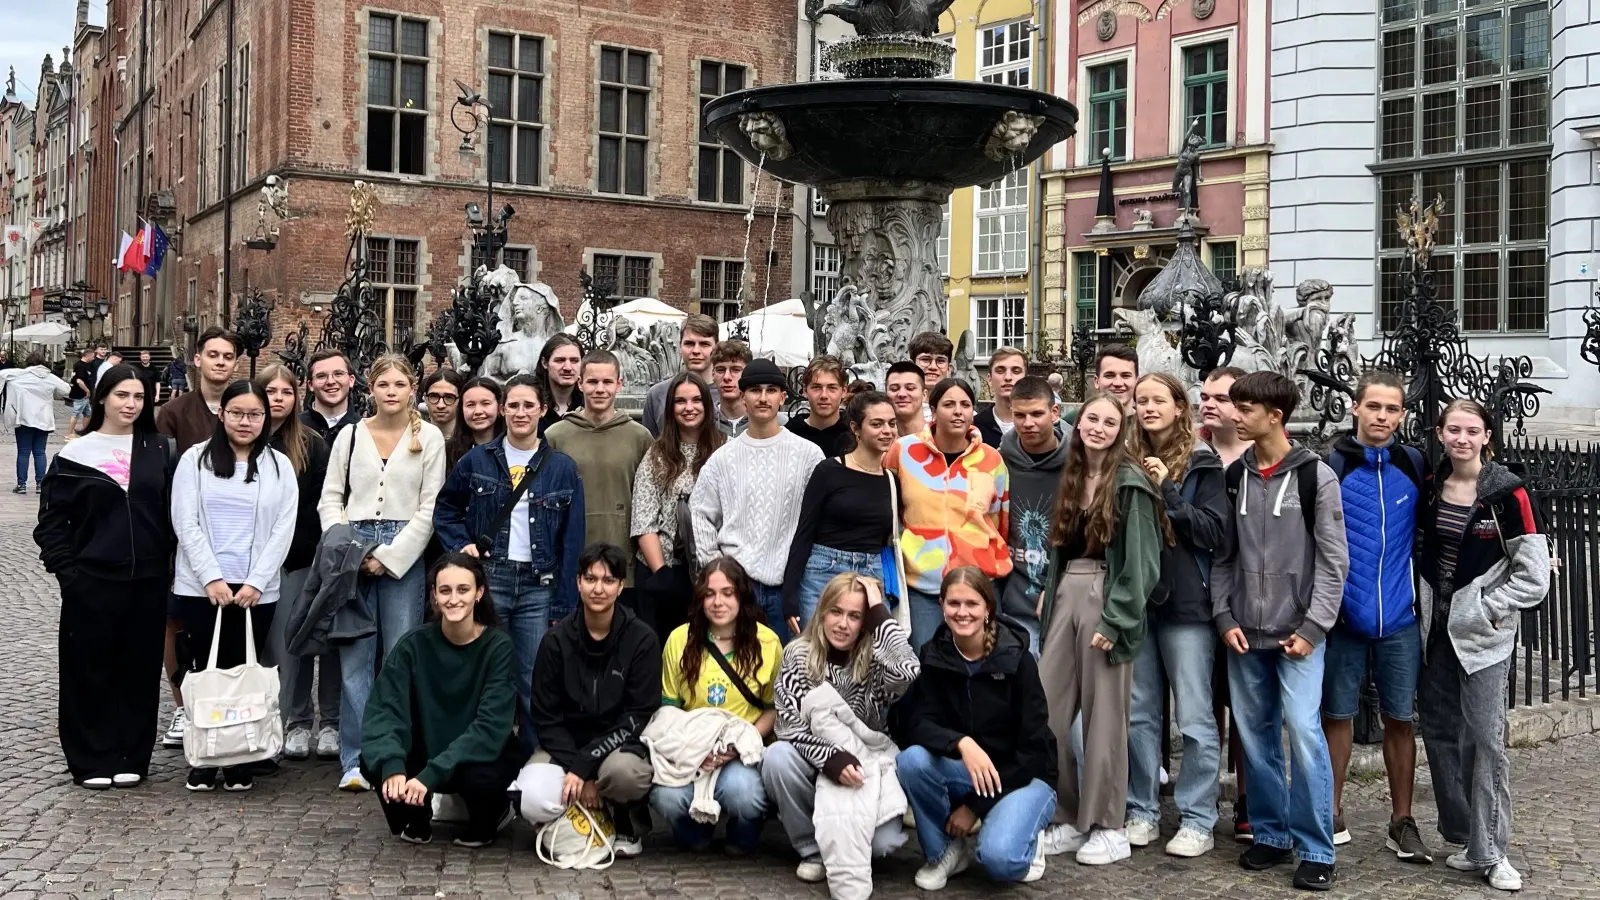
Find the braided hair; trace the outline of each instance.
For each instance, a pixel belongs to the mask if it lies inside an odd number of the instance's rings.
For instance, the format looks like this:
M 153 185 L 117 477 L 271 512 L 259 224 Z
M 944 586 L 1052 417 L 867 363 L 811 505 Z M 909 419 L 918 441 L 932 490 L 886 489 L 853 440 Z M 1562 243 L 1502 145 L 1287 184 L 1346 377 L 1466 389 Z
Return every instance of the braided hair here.
M 380 375 L 391 370 L 397 371 L 409 381 L 414 391 L 418 383 L 415 372 L 407 359 L 399 354 L 390 353 L 378 357 L 371 366 L 367 374 L 367 381 L 369 385 L 375 382 Z M 407 449 L 412 453 L 421 453 L 423 448 L 420 438 L 423 421 L 421 413 L 415 402 L 407 403 L 409 414 L 409 427 L 411 439 Z

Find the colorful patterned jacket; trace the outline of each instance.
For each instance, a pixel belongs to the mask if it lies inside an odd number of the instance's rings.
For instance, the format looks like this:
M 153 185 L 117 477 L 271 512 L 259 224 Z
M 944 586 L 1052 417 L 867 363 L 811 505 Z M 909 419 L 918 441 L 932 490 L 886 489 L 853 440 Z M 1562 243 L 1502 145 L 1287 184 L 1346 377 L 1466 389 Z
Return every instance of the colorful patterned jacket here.
M 898 439 L 885 456 L 885 468 L 897 474 L 902 506 L 901 548 L 907 569 L 906 582 L 911 589 L 937 595 L 943 575 L 951 569 L 972 564 L 994 579 L 1010 574 L 1012 566 L 1005 540 L 1009 517 L 1009 473 L 998 450 L 983 443 L 976 427 L 969 430 L 969 447 L 950 467 L 927 430 Z

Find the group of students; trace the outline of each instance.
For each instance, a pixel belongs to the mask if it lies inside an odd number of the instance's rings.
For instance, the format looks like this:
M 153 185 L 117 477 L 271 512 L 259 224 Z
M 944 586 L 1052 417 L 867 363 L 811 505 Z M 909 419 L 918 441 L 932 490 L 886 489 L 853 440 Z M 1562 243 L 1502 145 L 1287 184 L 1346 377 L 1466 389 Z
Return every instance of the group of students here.
M 234 383 L 238 339 L 215 328 L 199 336 L 196 391 L 167 403 L 158 422 L 132 369 L 114 366 L 97 384 L 85 433 L 58 454 L 45 481 L 36 539 L 62 590 L 61 737 L 73 779 L 93 789 L 136 784 L 147 774 L 159 697 L 145 686 L 166 617 L 174 700 L 220 626 L 220 667 L 244 660 L 246 622 L 282 668 L 287 758 L 316 754 L 340 758 L 342 790 L 378 789 L 392 831 L 409 841 L 431 840 L 433 796 L 459 794 L 470 819 L 457 842 L 481 847 L 511 821 L 510 783 L 524 818 L 549 823 L 574 804 L 610 808 L 619 855 L 637 854 L 653 808 L 680 844 L 703 849 L 723 818 L 728 852 L 749 853 L 774 812 L 803 860 L 796 874 L 846 895 L 870 885 L 870 857 L 898 848 L 908 807 L 926 860 L 915 882 L 932 891 L 975 862 L 1000 882 L 1037 880 L 1049 856 L 1071 852 L 1083 865 L 1111 864 L 1159 838 L 1162 723 L 1169 691 L 1184 746 L 1176 793 L 1180 827 L 1164 849 L 1185 858 L 1213 850 L 1220 764 L 1217 696 L 1232 704 L 1246 868 L 1265 869 L 1298 858 L 1297 887 L 1331 888 L 1351 718 L 1370 649 L 1394 741 L 1392 847 L 1403 860 L 1432 861 L 1410 814 L 1409 726 L 1419 685 L 1444 839 L 1467 846 L 1447 862 L 1512 890 L 1521 882 L 1505 857 L 1510 816 L 1503 699 L 1519 612 L 1541 601 L 1549 582 L 1549 552 L 1525 489 L 1488 455 L 1490 417 L 1470 400 L 1449 404 L 1437 426 L 1448 455 L 1433 473 L 1395 440 L 1404 391 L 1393 375 L 1369 372 L 1357 390 L 1354 432 L 1324 461 L 1286 437 L 1299 392 L 1286 377 L 1221 368 L 1203 383 L 1198 424 L 1186 387 L 1165 373 L 1140 376 L 1128 347 L 1101 351 L 1088 400 L 1070 414 L 1014 348 L 990 356 L 991 408 L 950 371 L 952 346 L 942 334 L 917 335 L 879 393 L 824 355 L 805 369 L 806 416 L 784 419 L 788 379 L 702 316 L 687 317 L 680 348 L 685 371 L 648 389 L 642 424 L 614 407 L 623 383 L 616 358 L 558 335 L 545 345 L 536 372 L 501 383 L 440 370 L 420 382 L 404 358 L 383 356 L 367 371 L 371 416 L 357 415 L 348 360 L 330 351 L 308 361 L 309 409 L 295 374 L 281 365 Z M 190 790 L 249 789 L 251 770 L 191 771 Z M 1288 725 L 1292 777 L 1285 778 L 1281 726 Z

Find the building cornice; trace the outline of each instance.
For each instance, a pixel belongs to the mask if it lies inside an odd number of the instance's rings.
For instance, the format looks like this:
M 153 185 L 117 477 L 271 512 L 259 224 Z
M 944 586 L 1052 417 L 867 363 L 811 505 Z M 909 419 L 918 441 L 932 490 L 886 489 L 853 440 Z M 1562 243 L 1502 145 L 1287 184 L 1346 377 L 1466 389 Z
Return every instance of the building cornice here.
M 1202 152 L 1201 157 L 1202 166 L 1208 162 L 1245 158 L 1256 155 L 1269 154 L 1275 149 L 1272 143 L 1247 145 Z M 1177 155 L 1166 156 L 1113 163 L 1113 174 L 1171 168 L 1177 164 Z M 1099 177 L 1100 167 L 1098 162 L 1093 165 L 1046 171 L 1041 175 L 1045 179 L 1067 179 L 1081 177 Z

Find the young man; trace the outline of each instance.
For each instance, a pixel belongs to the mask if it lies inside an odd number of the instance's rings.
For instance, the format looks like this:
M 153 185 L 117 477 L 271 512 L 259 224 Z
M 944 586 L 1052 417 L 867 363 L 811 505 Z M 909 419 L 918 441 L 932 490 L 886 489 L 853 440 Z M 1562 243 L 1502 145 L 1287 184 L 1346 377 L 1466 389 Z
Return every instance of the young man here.
M 150 351 L 140 351 L 138 363 L 133 366 L 136 375 L 145 386 L 146 395 L 152 404 L 159 403 L 159 381 L 158 374 L 152 365 Z
M 993 405 L 977 414 L 973 420 L 987 445 L 1000 448 L 1003 437 L 1013 429 L 1011 402 L 1015 385 L 1027 375 L 1027 359 L 1024 351 L 1011 347 L 1000 347 L 993 352 L 990 359 L 988 378 L 994 400 Z
M 630 416 L 615 409 L 615 398 L 623 386 L 618 358 L 609 351 L 595 350 L 585 355 L 580 367 L 580 388 L 585 404 L 548 429 L 546 443 L 575 460 L 582 480 L 586 521 L 586 543 L 605 543 L 631 549 L 630 527 L 634 480 L 640 463 L 653 441 L 648 431 Z M 623 602 L 631 604 L 632 569 L 630 561 L 626 589 L 631 590 Z
M 313 354 L 308 364 L 307 376 L 312 394 L 311 408 L 301 414 L 302 422 L 318 434 L 331 446 L 338 433 L 344 427 L 360 421 L 360 414 L 349 401 L 355 380 L 349 360 L 338 350 L 326 349 Z
M 907 360 L 895 363 L 888 368 L 886 376 L 886 391 L 894 408 L 899 436 L 920 433 L 927 425 L 925 400 L 926 394 L 925 373 L 915 362 Z
M 1411 569 L 1417 511 L 1424 494 L 1424 465 L 1421 453 L 1395 441 L 1395 431 L 1404 420 L 1405 386 L 1393 372 L 1373 369 L 1362 376 L 1356 388 L 1354 432 L 1338 439 L 1327 461 L 1339 476 L 1350 561 L 1338 623 L 1328 633 L 1321 717 L 1333 766 L 1334 844 L 1351 841 L 1342 816 L 1342 795 L 1352 749 L 1353 726 L 1370 656 L 1384 730 L 1383 753 L 1391 798 L 1391 818 L 1385 845 L 1404 861 L 1429 865 L 1433 859 L 1411 814 L 1416 758 L 1413 714 L 1422 656 Z
M 718 326 L 715 320 L 706 315 L 694 314 L 684 319 L 679 346 L 679 351 L 684 370 L 697 376 L 708 384 L 713 381 L 712 354 L 717 344 Z M 644 401 L 642 423 L 652 436 L 659 438 L 667 405 L 667 391 L 673 376 L 668 376 L 649 388 Z
M 66 440 L 73 440 L 77 435 L 79 427 L 87 423 L 91 414 L 91 402 L 98 364 L 95 359 L 95 351 L 93 347 L 84 347 L 79 360 L 73 366 L 69 396 L 71 414 Z
M 908 356 L 923 372 L 926 386 L 930 388 L 951 374 L 952 360 L 954 353 L 954 345 L 947 336 L 939 332 L 923 332 L 912 337 L 908 345 Z
M 1203 428 L 1202 436 L 1218 454 L 1224 466 L 1229 466 L 1242 455 L 1249 446 L 1249 442 L 1241 439 L 1233 420 L 1234 411 L 1229 392 L 1234 382 L 1247 373 L 1236 367 L 1228 366 L 1213 370 L 1203 382 L 1200 392 L 1200 410 Z
M 1255 443 L 1228 471 L 1226 480 L 1232 509 L 1225 548 L 1211 571 L 1215 621 L 1227 647 L 1233 710 L 1243 745 L 1254 843 L 1239 859 L 1245 869 L 1264 870 L 1300 857 L 1293 884 L 1302 889 L 1329 890 L 1335 880 L 1332 773 L 1327 744 L 1318 719 L 1324 671 L 1324 637 L 1336 622 L 1349 565 L 1340 486 L 1332 469 L 1308 450 L 1290 443 L 1283 426 L 1298 402 L 1298 389 L 1290 379 L 1272 372 L 1255 372 L 1236 379 L 1230 390 L 1240 437 Z M 1293 768 L 1286 781 L 1280 734 L 1286 724 Z
M 810 407 L 808 417 L 789 421 L 786 427 L 792 432 L 817 445 L 825 457 L 839 456 L 843 451 L 843 444 L 850 433 L 848 423 L 843 420 L 840 411 L 845 391 L 845 371 L 842 363 L 836 356 L 822 355 L 812 359 L 806 368 L 804 379 L 804 392 Z
M 1106 392 L 1119 401 L 1130 416 L 1134 412 L 1134 400 L 1135 386 L 1138 379 L 1138 356 L 1133 348 L 1123 344 L 1111 344 L 1100 349 L 1093 362 L 1094 371 L 1093 390 Z
M 523 787 L 521 807 L 525 817 L 536 826 L 558 818 L 573 801 L 595 810 L 603 803 L 613 804 L 617 856 L 639 856 L 650 819 L 643 803 L 652 785 L 652 767 L 640 734 L 661 703 L 661 647 L 653 629 L 618 601 L 626 576 L 629 554 L 613 544 L 590 544 L 578 556 L 577 591 L 581 604 L 543 637 L 532 679 L 532 716 L 540 747 L 534 766 L 519 782 Z
M 103 348 L 98 353 L 101 359 L 96 371 L 96 382 L 114 366 L 122 364 L 123 357 L 120 351 L 114 348 Z
M 1061 470 L 1066 460 L 1068 433 L 1061 420 L 1055 396 L 1046 379 L 1029 375 L 1016 381 L 1009 391 L 1010 414 L 1015 425 L 1000 442 L 999 450 L 1010 476 L 1010 516 L 1006 541 L 1013 563 L 1012 575 L 1006 579 L 1000 600 L 1000 611 L 1029 630 L 1030 648 L 1037 656 L 1041 641 L 1036 604 L 1044 587 L 1052 549 L 1050 530 Z
M 716 413 L 717 426 L 727 437 L 734 437 L 743 432 L 748 425 L 742 394 L 739 385 L 742 374 L 752 358 L 748 345 L 739 340 L 727 340 L 717 344 L 711 356 L 714 388 L 718 398 Z
M 790 635 L 782 611 L 782 584 L 790 545 L 797 527 L 801 501 L 813 469 L 825 458 L 817 446 L 780 426 L 778 416 L 786 395 L 786 382 L 780 369 L 770 360 L 756 359 L 746 367 L 739 382 L 750 421 L 747 429 L 708 458 L 697 480 L 690 499 L 696 555 L 701 566 L 722 555 L 731 556 L 742 565 L 753 582 L 768 625 L 786 643 Z

